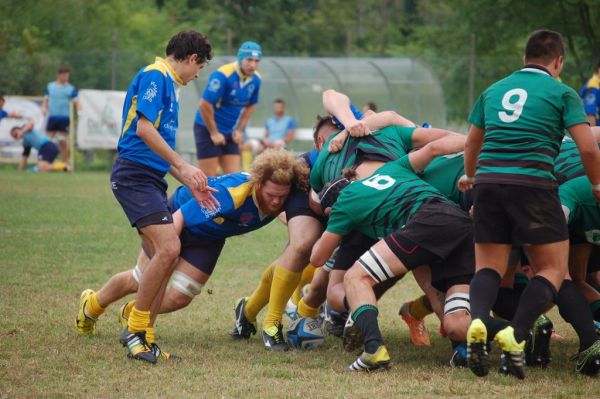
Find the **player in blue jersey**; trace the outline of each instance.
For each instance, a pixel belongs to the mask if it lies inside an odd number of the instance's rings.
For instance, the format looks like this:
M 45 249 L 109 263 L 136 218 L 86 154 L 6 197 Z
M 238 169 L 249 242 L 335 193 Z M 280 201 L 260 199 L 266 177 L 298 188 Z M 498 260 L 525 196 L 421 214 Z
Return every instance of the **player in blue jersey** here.
M 56 137 L 59 143 L 61 154 L 61 159 L 64 163 L 69 161 L 70 150 L 68 145 L 67 138 L 69 133 L 70 117 L 70 101 L 72 100 L 78 113 L 80 112 L 80 104 L 78 100 L 78 92 L 74 85 L 69 83 L 70 71 L 69 67 L 63 65 L 58 69 L 56 80 L 48 83 L 45 89 L 43 102 L 41 107 L 43 114 L 48 116 L 46 131 L 47 135 L 52 138 Z
M 29 170 L 37 172 L 58 171 L 68 171 L 68 167 L 66 163 L 62 162 L 54 162 L 59 151 L 58 147 L 46 136 L 33 128 L 33 121 L 29 118 L 27 123 L 20 127 L 16 126 L 11 129 L 10 134 L 15 140 L 22 140 L 23 148 L 23 152 L 19 164 L 19 170 L 24 170 L 32 148 L 35 148 L 38 152 L 38 160 L 36 166 Z
M 214 208 L 217 202 L 212 195 L 205 174 L 199 169 L 187 163 L 174 151 L 176 134 L 178 126 L 178 93 L 181 86 L 196 78 L 200 70 L 212 56 L 212 47 L 206 36 L 194 31 L 182 31 L 172 37 L 166 47 L 166 58 L 157 57 L 154 63 L 142 68 L 133 79 L 128 89 L 124 104 L 122 130 L 118 145 L 118 157 L 113 167 L 111 177 L 112 191 L 122 207 L 132 226 L 136 227 L 144 244 L 154 255 L 149 263 L 136 296 L 136 304 L 129 319 L 127 343 L 130 358 L 156 363 L 156 357 L 146 339 L 146 329 L 149 325 L 151 314 L 159 308 L 167 282 L 175 266 L 180 250 L 180 244 L 167 203 L 167 184 L 163 176 L 169 172 L 188 188 L 200 204 L 210 209 Z M 86 296 L 82 294 L 81 301 L 86 301 Z
M 210 176 L 215 176 L 219 165 L 225 174 L 240 171 L 241 166 L 240 147 L 244 137 L 243 133 L 259 99 L 261 79 L 257 71 L 262 55 L 262 48 L 255 42 L 246 42 L 239 48 L 236 62 L 224 65 L 210 75 L 195 117 L 194 132 L 197 152 L 198 166 Z
M 583 101 L 586 115 L 591 126 L 599 125 L 598 120 L 600 112 L 600 60 L 596 66 L 596 71 L 592 76 L 583 86 L 581 90 L 580 95 Z
M 188 187 L 182 186 L 177 189 L 170 200 L 170 208 L 173 212 L 174 229 L 179 235 L 181 243 L 180 257 L 172 276 L 171 284 L 157 313 L 172 312 L 188 305 L 199 292 L 212 273 L 225 242 L 226 238 L 250 232 L 264 226 L 270 222 L 281 212 L 292 189 L 306 190 L 308 175 L 308 169 L 305 163 L 283 150 L 268 150 L 259 156 L 252 165 L 250 173 L 237 173 L 209 179 L 209 184 L 219 190 L 214 194 L 220 204 L 215 210 L 201 208 Z M 80 303 L 77 330 L 80 334 L 90 334 L 94 332 L 96 320 L 105 310 L 108 305 L 130 293 L 135 292 L 146 277 L 148 256 L 152 257 L 153 251 L 145 245 L 134 269 L 117 274 L 100 290 L 96 294 L 91 290 L 84 290 L 86 300 Z M 126 319 L 131 317 L 133 301 L 129 305 L 123 308 L 122 314 Z M 159 357 L 164 358 L 169 356 L 152 342 L 151 346 Z M 147 332 L 153 341 L 154 329 L 150 328 Z

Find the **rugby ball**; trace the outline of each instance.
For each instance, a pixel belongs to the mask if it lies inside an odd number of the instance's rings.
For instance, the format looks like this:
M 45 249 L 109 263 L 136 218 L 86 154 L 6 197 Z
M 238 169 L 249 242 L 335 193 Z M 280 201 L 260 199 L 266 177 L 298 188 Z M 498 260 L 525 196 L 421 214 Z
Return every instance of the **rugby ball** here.
M 324 341 L 325 337 L 321 326 L 322 322 L 321 319 L 316 319 L 305 317 L 294 320 L 289 326 L 286 334 L 289 345 L 294 348 L 299 349 L 314 349 L 321 345 Z

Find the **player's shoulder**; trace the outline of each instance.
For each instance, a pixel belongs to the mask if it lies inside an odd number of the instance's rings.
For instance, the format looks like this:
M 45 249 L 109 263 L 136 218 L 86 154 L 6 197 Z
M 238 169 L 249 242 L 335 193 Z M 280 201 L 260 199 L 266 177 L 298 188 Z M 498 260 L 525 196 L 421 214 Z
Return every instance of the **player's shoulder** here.
M 588 89 L 600 89 L 600 76 L 596 75 L 593 75 L 586 83 L 585 87 Z
M 233 75 L 236 71 L 236 67 L 237 63 L 236 62 L 232 62 L 232 63 L 225 64 L 218 68 L 213 74 L 218 73 L 216 74 L 221 74 L 228 78 L 229 77 Z
M 163 76 L 163 77 L 167 77 L 168 76 L 168 72 L 167 67 L 165 64 L 156 62 L 152 64 L 148 65 L 142 69 L 142 73 L 147 74 L 159 74 Z

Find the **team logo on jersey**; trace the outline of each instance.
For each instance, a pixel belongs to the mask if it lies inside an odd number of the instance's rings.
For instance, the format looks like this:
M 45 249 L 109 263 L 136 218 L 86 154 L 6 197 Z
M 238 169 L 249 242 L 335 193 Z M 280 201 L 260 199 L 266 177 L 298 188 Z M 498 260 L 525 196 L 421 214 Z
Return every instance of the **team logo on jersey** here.
M 255 85 L 254 84 L 250 84 L 247 89 L 248 93 L 249 98 L 250 97 L 255 89 Z
M 177 128 L 177 124 L 175 120 L 173 119 L 172 119 L 167 122 L 163 124 L 163 128 L 167 131 L 168 131 L 174 134 L 176 132 Z
M 143 96 L 143 100 L 150 102 L 152 102 L 155 97 L 156 97 L 158 93 L 158 89 L 157 84 L 153 81 L 151 81 L 150 85 L 146 90 L 146 91 Z
M 217 92 L 220 88 L 221 87 L 221 83 L 220 80 L 215 78 L 216 79 L 212 79 L 209 83 L 208 90 L 213 92 Z
M 586 95 L 585 99 L 585 103 L 588 105 L 594 105 L 596 102 L 596 97 L 594 93 L 590 93 Z

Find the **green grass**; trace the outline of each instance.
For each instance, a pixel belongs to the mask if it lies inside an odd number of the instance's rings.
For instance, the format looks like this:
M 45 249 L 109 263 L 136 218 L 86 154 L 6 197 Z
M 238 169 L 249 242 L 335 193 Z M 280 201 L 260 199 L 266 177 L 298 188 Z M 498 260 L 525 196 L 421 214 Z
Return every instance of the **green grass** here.
M 405 278 L 382 299 L 380 318 L 383 333 L 395 366 L 388 372 L 368 375 L 347 373 L 343 369 L 354 360 L 354 355 L 342 352 L 338 338 L 328 337 L 323 347 L 309 352 L 270 353 L 265 351 L 259 338 L 254 337 L 248 342 L 232 342 L 229 337 L 235 299 L 251 292 L 265 266 L 278 256 L 286 241 L 286 230 L 277 222 L 250 235 L 229 239 L 214 274 L 201 295 L 185 310 L 159 317 L 157 332 L 159 341 L 164 348 L 183 357 L 184 361 L 150 366 L 129 361 L 118 341 L 117 306 L 111 307 L 99 322 L 97 336 L 77 337 L 73 326 L 80 292 L 87 287 L 98 289 L 113 273 L 133 267 L 139 248 L 137 233 L 131 229 L 110 190 L 107 173 L 48 174 L 43 176 L 0 169 L 0 398 L 57 397 L 89 397 L 100 398 L 147 397 L 207 398 L 344 397 L 360 398 L 373 397 L 541 397 L 550 398 L 599 397 L 600 380 L 576 375 L 568 358 L 578 348 L 575 335 L 554 310 L 550 315 L 564 340 L 553 342 L 553 362 L 550 370 L 531 370 L 524 382 L 492 373 L 486 379 L 477 379 L 467 370 L 451 370 L 444 366 L 450 356 L 450 344 L 437 335 L 438 323 L 431 316 L 427 321 L 432 338 L 432 347 L 416 348 L 410 344 L 407 331 L 397 314 L 399 303 L 419 295 L 412 277 Z M 492 355 L 495 362 L 499 353 L 496 349 Z

